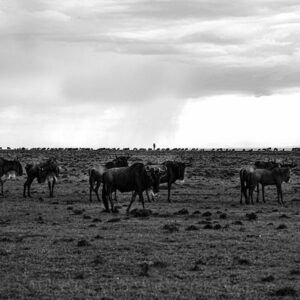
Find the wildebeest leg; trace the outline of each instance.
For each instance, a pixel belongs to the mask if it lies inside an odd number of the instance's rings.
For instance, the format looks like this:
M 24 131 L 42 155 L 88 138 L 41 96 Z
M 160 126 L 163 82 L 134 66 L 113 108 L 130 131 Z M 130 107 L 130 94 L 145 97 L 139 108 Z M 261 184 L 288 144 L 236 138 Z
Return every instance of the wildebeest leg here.
M 111 211 L 114 212 L 114 204 L 112 195 L 113 191 L 111 189 L 108 194 L 109 195 L 109 199 L 111 206 Z
M 262 185 L 262 191 L 263 201 L 265 204 L 265 196 L 264 189 L 264 185 Z
M 257 184 L 257 196 L 256 201 L 258 204 L 259 200 L 259 184 Z
M 129 213 L 129 211 L 132 205 L 135 200 L 137 194 L 138 194 L 136 191 L 132 193 L 132 197 L 130 203 L 127 208 L 126 212 Z M 139 195 L 139 199 L 143 201 L 143 200 Z
M 284 206 L 283 198 L 282 189 L 280 184 L 279 184 L 275 187 L 277 187 L 277 193 L 278 203 L 283 206 Z
M 23 197 L 27 198 L 26 197 L 26 188 L 27 186 L 27 191 L 28 197 L 31 197 L 30 190 L 31 185 L 34 179 L 35 178 L 27 178 L 27 179 L 24 184 Z
M 103 204 L 105 208 L 105 211 L 108 212 L 109 212 L 109 208 L 107 198 L 107 190 L 105 184 L 103 184 L 102 189 L 102 198 Z
M 252 187 L 249 187 L 249 199 L 251 200 L 251 204 L 254 205 L 253 198 L 254 186 L 250 186 Z
M 117 191 L 115 191 L 114 196 L 114 201 L 117 202 L 118 202 L 117 199 Z
M 51 180 L 48 180 L 49 196 L 51 199 L 52 196 L 51 187 L 52 185 Z
M 145 208 L 144 201 L 143 192 L 141 191 L 137 194 L 139 194 L 139 197 L 142 202 L 143 208 L 144 210 Z
M 101 184 L 101 182 L 97 181 L 96 187 L 94 189 L 95 193 L 97 197 L 98 202 L 101 202 L 98 191 L 99 191 L 100 186 Z M 91 200 L 91 195 L 90 197 L 90 202 Z
M 145 193 L 146 191 L 146 196 L 149 203 L 151 202 L 151 200 L 148 189 L 146 189 Z M 153 196 L 151 192 L 151 194 L 153 200 Z
M 168 202 L 171 202 L 170 198 L 171 184 L 172 183 L 168 182 Z

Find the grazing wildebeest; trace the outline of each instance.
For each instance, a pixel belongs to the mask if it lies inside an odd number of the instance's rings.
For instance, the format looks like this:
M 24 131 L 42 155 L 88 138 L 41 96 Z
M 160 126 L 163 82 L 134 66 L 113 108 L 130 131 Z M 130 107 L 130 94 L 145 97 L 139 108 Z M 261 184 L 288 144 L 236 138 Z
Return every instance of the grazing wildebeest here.
M 4 194 L 3 187 L 4 184 L 7 180 L 16 178 L 16 176 L 22 176 L 23 174 L 23 170 L 22 166 L 20 162 L 17 158 L 13 160 L 7 160 L 3 158 L 0 158 L 0 179 L 1 191 L 0 195 L 2 195 Z
M 36 164 L 27 164 L 25 168 L 27 175 L 27 179 L 24 184 L 23 197 L 26 197 L 26 187 L 28 192 L 28 197 L 31 197 L 30 190 L 31 185 L 34 179 L 37 178 L 38 183 L 44 183 L 47 179 L 49 190 L 49 194 L 51 198 L 54 196 L 54 188 L 56 181 L 57 183 L 57 178 L 59 175 L 59 168 L 57 164 L 56 160 L 51 158 L 44 162 Z
M 247 184 L 249 188 L 249 196 L 253 204 L 253 192 L 256 185 L 257 187 L 257 202 L 259 193 L 258 185 L 261 184 L 262 186 L 262 190 L 263 202 L 265 202 L 264 187 L 270 185 L 275 185 L 277 189 L 277 195 L 278 203 L 284 206 L 282 188 L 282 183 L 285 182 L 287 183 L 289 181 L 291 174 L 291 169 L 288 165 L 288 167 L 276 167 L 272 169 L 254 169 L 249 175 L 247 179 L 248 180 Z
M 100 202 L 98 191 L 100 187 L 102 181 L 102 177 L 105 171 L 108 169 L 120 167 L 126 167 L 128 166 L 128 162 L 129 156 L 117 156 L 113 161 L 107 162 L 104 166 L 100 166 L 96 168 L 89 170 L 89 178 L 90 192 L 89 197 L 90 203 L 92 200 L 92 191 L 94 191 L 97 197 L 97 200 Z M 116 192 L 115 194 L 115 201 L 116 199 Z
M 159 185 L 161 174 L 162 174 L 160 170 L 155 168 L 151 168 L 150 166 L 146 166 L 142 163 L 135 163 L 129 167 L 125 167 L 108 169 L 103 175 L 103 186 L 102 193 L 103 201 L 106 211 L 109 211 L 108 200 L 110 201 L 111 206 L 111 210 L 114 211 L 114 206 L 112 198 L 112 192 L 118 190 L 123 193 L 133 191 L 131 201 L 127 209 L 128 213 L 133 202 L 137 193 L 144 209 L 144 204 L 143 191 L 151 187 L 152 187 L 155 194 L 159 191 Z
M 161 183 L 167 183 L 168 187 L 168 201 L 171 202 L 170 197 L 171 186 L 176 180 L 180 180 L 182 181 L 184 180 L 184 176 L 186 165 L 184 162 L 168 161 L 166 161 L 162 164 L 167 167 L 167 171 L 166 174 L 161 177 L 160 182 Z

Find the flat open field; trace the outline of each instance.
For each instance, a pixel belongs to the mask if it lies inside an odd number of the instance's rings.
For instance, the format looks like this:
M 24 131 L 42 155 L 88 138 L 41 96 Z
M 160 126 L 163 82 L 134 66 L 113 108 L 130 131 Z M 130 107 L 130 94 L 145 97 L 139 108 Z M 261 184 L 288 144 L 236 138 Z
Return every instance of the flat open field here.
M 33 182 L 31 199 L 22 197 L 23 184 L 27 175 L 5 184 L 5 197 L 0 198 L 0 299 L 271 299 L 283 297 L 287 299 L 300 297 L 300 154 L 289 152 L 167 152 L 150 151 L 146 152 L 54 151 L 0 151 L 0 157 L 18 156 L 23 164 L 56 155 L 62 169 L 55 191 L 55 198 L 48 198 L 48 186 Z M 163 162 L 168 159 L 180 158 L 190 162 L 191 166 L 186 169 L 186 179 L 184 185 L 174 184 L 171 194 L 172 204 L 166 201 L 167 193 L 166 186 L 162 185 L 159 199 L 153 203 L 146 203 L 146 208 L 153 212 L 149 217 L 142 217 L 132 214 L 127 216 L 125 211 L 130 199 L 130 193 L 118 194 L 119 213 L 109 214 L 101 212 L 104 206 L 95 199 L 90 203 L 88 197 L 89 192 L 87 171 L 90 167 L 114 158 L 115 154 L 130 154 L 130 163 L 137 161 Z M 239 205 L 240 192 L 238 170 L 258 159 L 269 158 L 293 158 L 299 165 L 293 172 L 291 182 L 282 186 L 286 208 L 277 205 L 275 187 L 266 187 L 266 204 Z M 140 208 L 141 204 L 137 201 L 132 208 Z

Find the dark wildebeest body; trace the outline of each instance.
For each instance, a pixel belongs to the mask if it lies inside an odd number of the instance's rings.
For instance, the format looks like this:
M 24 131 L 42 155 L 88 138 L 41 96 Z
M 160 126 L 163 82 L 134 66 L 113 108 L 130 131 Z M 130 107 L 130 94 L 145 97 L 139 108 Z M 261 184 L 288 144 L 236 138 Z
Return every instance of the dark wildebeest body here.
M 59 175 L 59 168 L 56 161 L 53 159 L 49 159 L 45 162 L 44 162 L 37 164 L 27 164 L 25 168 L 26 170 L 27 175 L 27 179 L 24 184 L 23 197 L 26 197 L 26 189 L 27 187 L 28 197 L 31 197 L 30 190 L 31 185 L 34 179 L 37 178 L 38 183 L 42 183 L 46 181 L 47 179 L 49 191 L 49 196 L 52 198 L 54 195 L 54 187 L 56 182 Z
M 172 184 L 177 180 L 184 180 L 184 176 L 186 164 L 183 162 L 169 161 L 167 161 L 162 164 L 167 167 L 167 169 L 166 174 L 161 177 L 160 182 L 161 183 L 167 183 L 168 189 L 168 201 L 171 202 L 170 197 L 170 193 Z
M 128 161 L 129 157 L 121 156 L 120 157 L 116 157 L 113 161 L 108 162 L 103 166 L 99 166 L 98 168 L 94 168 L 90 170 L 89 171 L 89 176 L 90 192 L 89 197 L 90 203 L 92 200 L 92 191 L 94 191 L 97 197 L 97 199 L 100 203 L 100 198 L 98 192 L 99 189 L 102 181 L 102 177 L 104 173 L 107 169 L 122 167 L 127 167 L 128 165 Z M 116 199 L 116 192 L 115 194 L 115 201 Z M 95 185 L 96 182 L 96 187 Z
M 156 194 L 159 190 L 159 184 L 161 173 L 160 171 L 145 165 L 142 163 L 136 163 L 129 167 L 127 167 L 108 169 L 103 175 L 103 188 L 102 192 L 103 200 L 106 211 L 109 211 L 108 200 L 110 201 L 112 212 L 114 209 L 112 198 L 112 192 L 118 190 L 123 193 L 124 192 L 130 192 L 132 191 L 139 195 L 140 200 L 144 209 L 144 204 L 143 191 L 151 187 Z M 133 193 L 130 204 L 127 208 L 127 212 L 129 212 L 131 206 L 135 199 L 135 194 Z
M 21 164 L 18 159 L 12 160 L 7 160 L 3 158 L 0 158 L 0 179 L 1 191 L 0 195 L 2 195 L 4 194 L 3 190 L 3 186 L 5 182 L 9 179 L 15 179 L 17 175 L 18 176 L 22 176 L 23 174 L 23 169 Z

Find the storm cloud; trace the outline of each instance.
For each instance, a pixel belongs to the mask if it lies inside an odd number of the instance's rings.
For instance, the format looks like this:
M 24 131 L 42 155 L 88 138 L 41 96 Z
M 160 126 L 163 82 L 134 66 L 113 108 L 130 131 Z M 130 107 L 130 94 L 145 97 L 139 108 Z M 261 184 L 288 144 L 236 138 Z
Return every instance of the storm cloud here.
M 0 5 L 0 100 L 1 112 L 0 117 L 1 137 L 13 146 L 32 146 L 40 144 L 52 146 L 100 146 L 139 146 L 150 145 L 156 140 L 171 146 L 180 122 L 180 114 L 187 103 L 192 99 L 199 101 L 215 96 L 232 95 L 243 97 L 270 97 L 281 94 L 283 99 L 291 90 L 299 92 L 300 54 L 300 38 L 299 1 L 286 0 L 268 1 L 235 1 L 231 3 L 225 0 L 203 1 L 65 1 L 1 0 Z M 23 138 L 16 140 L 9 138 L 13 133 Z M 76 140 L 69 132 L 77 131 Z M 43 120 L 47 121 L 41 126 L 37 125 Z

